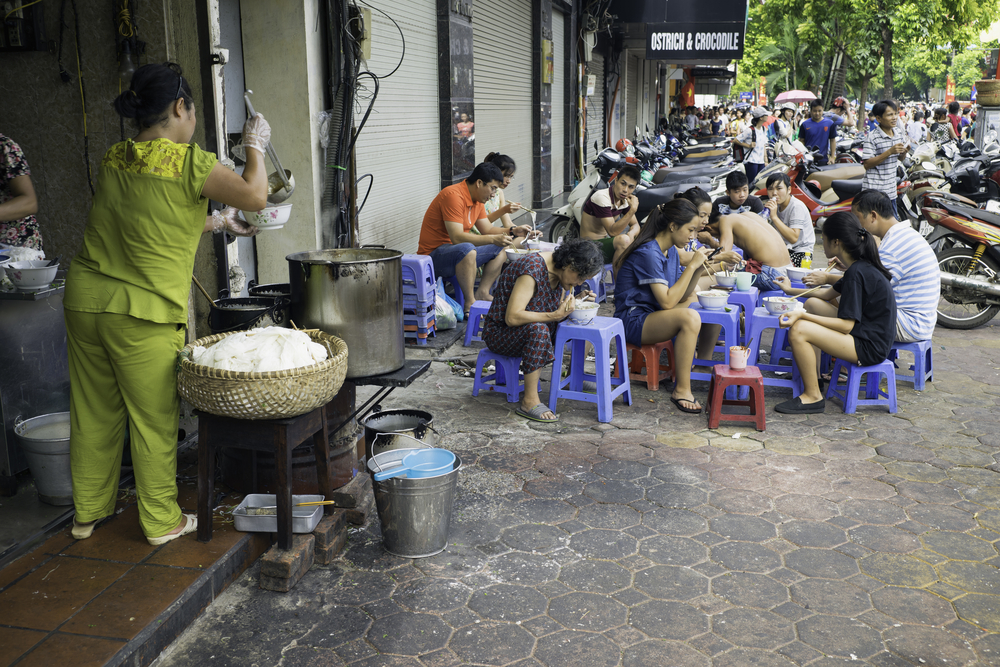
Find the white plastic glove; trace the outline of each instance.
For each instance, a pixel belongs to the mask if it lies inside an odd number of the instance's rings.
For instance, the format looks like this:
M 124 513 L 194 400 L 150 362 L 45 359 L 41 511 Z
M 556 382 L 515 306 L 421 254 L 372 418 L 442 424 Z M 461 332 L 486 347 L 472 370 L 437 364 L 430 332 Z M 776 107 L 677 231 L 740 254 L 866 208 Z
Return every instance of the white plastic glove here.
M 249 119 L 245 122 L 242 133 L 242 143 L 244 147 L 253 148 L 259 151 L 263 154 L 266 146 L 270 141 L 271 131 L 270 126 L 262 115 L 258 113 L 255 117 Z
M 212 226 L 211 228 L 213 233 L 220 233 L 224 230 L 236 236 L 247 237 L 251 237 L 257 235 L 261 229 L 238 219 L 237 215 L 240 210 L 233 207 L 226 207 L 225 209 L 214 211 L 212 215 Z

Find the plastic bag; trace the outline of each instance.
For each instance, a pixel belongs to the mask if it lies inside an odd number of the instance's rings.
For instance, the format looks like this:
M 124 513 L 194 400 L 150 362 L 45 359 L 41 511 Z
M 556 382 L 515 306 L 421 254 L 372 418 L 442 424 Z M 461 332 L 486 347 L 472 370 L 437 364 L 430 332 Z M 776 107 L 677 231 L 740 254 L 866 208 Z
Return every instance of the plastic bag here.
M 435 328 L 439 330 L 450 329 L 457 327 L 457 319 L 454 311 L 450 304 L 442 296 L 437 296 L 435 308 Z
M 464 318 L 464 310 L 461 304 L 458 304 L 456 301 L 446 294 L 442 278 L 438 278 L 436 286 L 437 295 L 438 299 L 442 299 L 450 306 L 457 321 L 462 321 Z

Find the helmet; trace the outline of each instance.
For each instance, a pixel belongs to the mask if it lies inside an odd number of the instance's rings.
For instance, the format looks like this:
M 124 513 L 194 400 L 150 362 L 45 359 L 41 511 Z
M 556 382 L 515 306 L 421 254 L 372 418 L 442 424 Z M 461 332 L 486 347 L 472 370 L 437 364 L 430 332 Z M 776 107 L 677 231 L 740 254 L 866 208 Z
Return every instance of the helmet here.
M 631 141 L 626 138 L 623 138 L 618 140 L 615 147 L 618 152 L 628 155 L 634 155 L 634 147 Z
M 616 170 L 624 165 L 624 160 L 620 154 L 611 149 L 603 149 L 595 159 L 594 164 L 602 176 L 607 178 Z

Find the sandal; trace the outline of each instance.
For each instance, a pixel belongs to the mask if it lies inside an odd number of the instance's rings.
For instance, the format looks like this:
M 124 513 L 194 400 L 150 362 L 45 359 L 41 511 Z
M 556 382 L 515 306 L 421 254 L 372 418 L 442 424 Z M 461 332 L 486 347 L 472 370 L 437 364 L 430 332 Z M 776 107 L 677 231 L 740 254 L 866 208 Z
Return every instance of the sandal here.
M 197 517 L 192 514 L 182 514 L 182 520 L 181 529 L 175 533 L 170 533 L 157 537 L 148 537 L 147 539 L 150 544 L 154 546 L 165 544 L 184 535 L 194 532 L 197 528 Z
M 93 533 L 96 526 L 103 519 L 97 519 L 90 522 L 78 523 L 74 516 L 71 532 L 72 537 L 77 540 L 81 540 L 89 538 Z
M 792 399 L 779 404 L 775 406 L 774 410 L 779 413 L 788 414 L 817 414 L 825 412 L 825 398 L 813 403 L 803 404 L 800 397 L 796 397 Z
M 680 411 L 689 414 L 699 414 L 703 411 L 701 407 L 695 408 L 683 407 L 682 402 L 693 404 L 697 404 L 699 402 L 692 397 L 691 399 L 681 398 L 676 398 L 671 395 L 670 400 Z
M 516 414 L 527 419 L 544 423 L 554 423 L 559 421 L 559 417 L 555 416 L 554 418 L 546 419 L 541 416 L 550 411 L 544 404 L 539 404 L 527 411 L 526 411 L 521 408 L 516 409 Z

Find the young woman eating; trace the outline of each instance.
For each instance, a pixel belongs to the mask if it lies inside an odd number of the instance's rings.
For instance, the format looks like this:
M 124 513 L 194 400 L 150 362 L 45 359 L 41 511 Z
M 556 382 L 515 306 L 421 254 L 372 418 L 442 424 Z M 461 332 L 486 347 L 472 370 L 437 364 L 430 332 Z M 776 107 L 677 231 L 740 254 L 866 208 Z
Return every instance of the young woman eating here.
M 616 262 L 616 317 L 622 320 L 628 344 L 641 345 L 659 343 L 677 337 L 674 344 L 676 379 L 671 400 L 681 412 L 696 414 L 701 412 L 702 406 L 692 395 L 690 374 L 701 327 L 701 319 L 698 311 L 688 307 L 694 299 L 699 279 L 706 273 L 709 251 L 703 247 L 686 253 L 686 261 L 682 261 L 682 250 L 696 238 L 704 223 L 696 205 L 684 198 L 676 198 L 653 210 L 637 237 Z M 737 261 L 736 253 L 727 253 L 722 261 Z
M 834 357 L 864 366 L 878 364 L 886 358 L 895 337 L 896 306 L 890 283 L 891 275 L 881 262 L 874 238 L 851 212 L 838 212 L 828 218 L 823 227 L 823 247 L 827 257 L 836 258 L 846 269 L 844 277 L 832 286 L 822 290 L 806 304 L 810 312 L 797 310 L 782 317 L 779 325 L 789 329 L 789 339 L 795 362 L 799 369 L 804 386 L 802 395 L 775 406 L 776 412 L 790 414 L 808 414 L 825 412 L 825 400 L 819 386 L 818 367 L 814 346 Z M 806 291 L 792 288 L 786 277 L 778 282 L 785 293 L 794 296 Z M 827 302 L 839 297 L 839 305 L 835 307 Z

